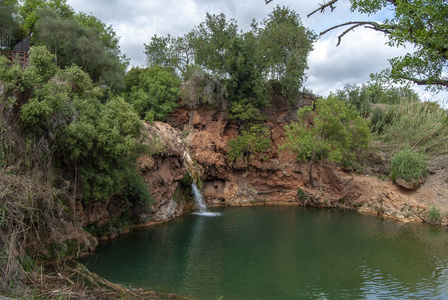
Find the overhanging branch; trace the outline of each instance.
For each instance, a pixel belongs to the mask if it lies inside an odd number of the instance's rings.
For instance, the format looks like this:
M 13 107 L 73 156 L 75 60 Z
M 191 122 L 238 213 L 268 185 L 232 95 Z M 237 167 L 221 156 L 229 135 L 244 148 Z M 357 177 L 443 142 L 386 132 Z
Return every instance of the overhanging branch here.
M 330 7 L 331 11 L 333 11 L 336 7 L 333 5 L 339 0 L 333 0 L 327 3 L 321 4 L 319 5 L 321 6 L 306 16 L 308 17 L 308 18 L 315 13 L 319 11 L 322 13 L 324 12 L 325 8 Z M 267 5 L 268 2 L 269 3 L 274 0 L 265 0 Z
M 367 28 L 382 32 L 386 34 L 391 34 L 391 31 L 380 24 L 375 22 L 365 21 L 357 21 L 353 22 L 348 22 L 334 26 L 320 33 L 320 35 L 323 35 L 327 33 L 332 30 L 342 27 L 347 26 L 351 26 L 343 32 L 343 33 L 338 36 L 338 41 L 337 45 L 338 47 L 340 43 L 343 36 L 345 35 L 350 31 L 356 28 L 361 26 L 365 26 L 365 28 Z
M 418 85 L 437 85 L 441 86 L 448 87 L 448 80 L 438 79 L 424 79 L 410 78 L 406 77 L 405 79 L 413 82 Z

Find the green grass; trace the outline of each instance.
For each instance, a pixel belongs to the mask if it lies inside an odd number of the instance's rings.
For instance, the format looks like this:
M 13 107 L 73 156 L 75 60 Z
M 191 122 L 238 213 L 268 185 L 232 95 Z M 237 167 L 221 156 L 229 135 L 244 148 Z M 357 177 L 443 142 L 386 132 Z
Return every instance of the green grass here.
M 395 154 L 391 160 L 391 177 L 393 181 L 395 181 L 400 178 L 404 179 L 408 183 L 418 182 L 418 180 L 426 178 L 427 172 L 427 159 L 425 155 L 412 149 L 408 147 L 406 149 Z

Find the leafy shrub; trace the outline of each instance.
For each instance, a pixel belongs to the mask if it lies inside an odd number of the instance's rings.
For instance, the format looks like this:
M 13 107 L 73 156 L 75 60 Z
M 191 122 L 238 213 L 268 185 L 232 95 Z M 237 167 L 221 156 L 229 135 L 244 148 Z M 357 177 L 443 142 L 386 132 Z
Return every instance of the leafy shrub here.
M 250 101 L 244 98 L 241 102 L 235 102 L 231 105 L 230 110 L 230 116 L 235 119 L 241 120 L 244 124 L 248 124 L 250 125 L 255 124 L 261 122 L 265 118 L 261 112 L 254 104 L 249 102 Z
M 141 214 L 147 214 L 151 212 L 152 205 L 154 200 L 148 188 L 148 185 L 144 181 L 142 177 L 138 174 L 136 168 L 129 168 L 128 175 L 125 181 L 125 186 L 123 192 L 123 197 L 129 202 L 133 204 L 133 210 L 134 215 Z
M 250 131 L 242 130 L 241 135 L 229 141 L 228 147 L 228 151 L 227 156 L 232 164 L 238 159 L 242 157 L 246 159 L 250 158 L 251 156 L 266 152 L 272 147 L 269 130 L 261 125 L 251 126 Z
M 317 160 L 327 158 L 334 162 L 338 163 L 343 160 L 353 160 L 357 151 L 368 148 L 370 137 L 368 125 L 368 121 L 360 117 L 357 111 L 345 102 L 333 96 L 330 96 L 326 99 L 317 99 L 315 111 L 312 107 L 306 106 L 300 109 L 297 114 L 298 118 L 301 122 L 294 122 L 285 127 L 286 131 L 286 142 L 282 147 L 291 151 L 297 154 L 298 161 L 303 161 L 312 158 Z
M 297 198 L 301 201 L 303 201 L 307 199 L 308 197 L 306 193 L 304 192 L 302 188 L 298 187 L 297 190 Z
M 400 178 L 405 180 L 408 183 L 415 183 L 422 179 L 426 178 L 427 172 L 427 163 L 426 156 L 423 154 L 415 151 L 408 147 L 404 150 L 395 154 L 391 161 L 391 177 L 393 181 L 395 181 Z
M 317 99 L 315 109 L 309 106 L 302 107 L 297 113 L 299 122 L 293 122 L 285 128 L 286 141 L 280 148 L 288 150 L 296 154 L 298 161 L 304 161 L 310 159 L 309 179 L 312 186 L 314 184 L 312 173 L 313 162 L 320 160 L 327 159 L 336 163 L 342 163 L 346 167 L 354 162 L 361 150 L 368 148 L 370 140 L 370 133 L 367 120 L 361 117 L 357 111 L 345 101 L 339 99 L 332 94 L 326 99 Z
M 429 211 L 427 213 L 427 218 L 430 223 L 440 223 L 441 219 L 441 217 L 440 210 L 438 209 L 433 205 Z

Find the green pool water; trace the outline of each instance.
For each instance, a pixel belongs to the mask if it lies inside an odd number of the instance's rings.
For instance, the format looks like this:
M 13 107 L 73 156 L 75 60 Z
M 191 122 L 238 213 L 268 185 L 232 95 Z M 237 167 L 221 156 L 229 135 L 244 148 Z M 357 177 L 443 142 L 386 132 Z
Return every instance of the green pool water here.
M 141 287 L 192 296 L 199 299 L 250 299 L 448 299 L 448 233 L 445 229 L 422 224 L 407 224 L 356 213 L 351 211 L 292 207 L 241 207 L 212 210 L 222 215 L 211 217 L 188 214 L 167 223 L 135 231 L 112 241 L 101 243 L 94 254 L 81 260 L 88 268 L 115 283 L 134 288 Z

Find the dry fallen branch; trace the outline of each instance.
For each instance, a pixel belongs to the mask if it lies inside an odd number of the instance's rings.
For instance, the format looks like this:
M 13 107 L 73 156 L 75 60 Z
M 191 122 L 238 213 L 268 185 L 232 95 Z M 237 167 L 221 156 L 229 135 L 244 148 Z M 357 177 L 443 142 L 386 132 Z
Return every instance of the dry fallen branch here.
M 96 274 L 91 272 L 83 265 L 77 262 L 72 261 L 67 264 L 53 270 L 51 274 L 34 273 L 35 281 L 40 283 L 35 285 L 38 298 L 42 297 L 46 299 L 133 299 L 190 299 L 192 298 L 178 296 L 174 294 L 168 294 L 151 291 L 147 291 L 142 289 L 131 290 L 110 282 Z

